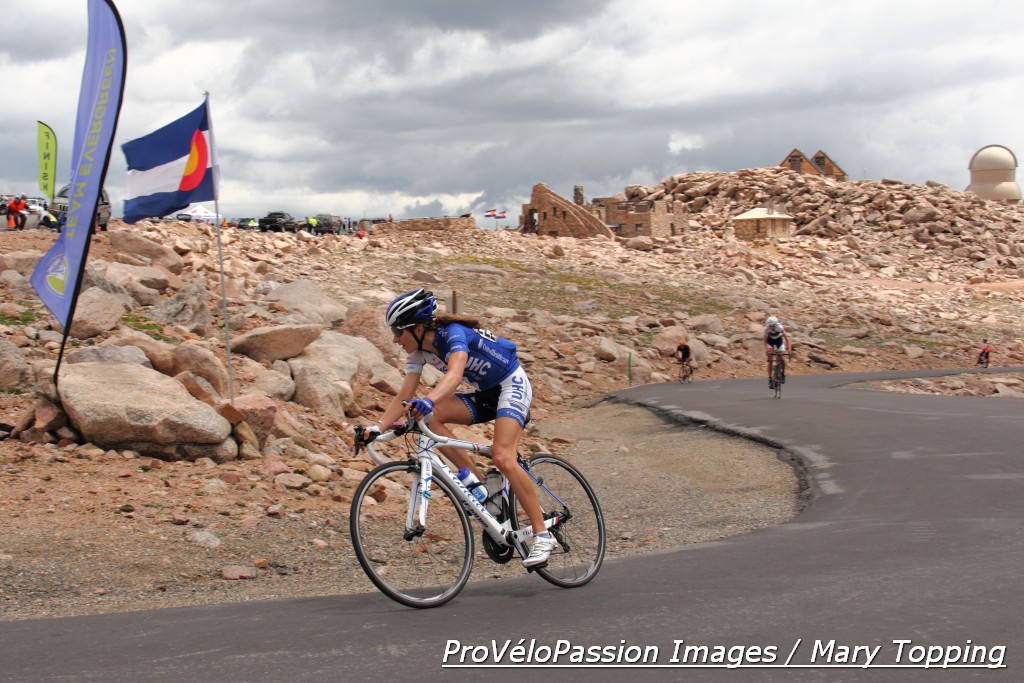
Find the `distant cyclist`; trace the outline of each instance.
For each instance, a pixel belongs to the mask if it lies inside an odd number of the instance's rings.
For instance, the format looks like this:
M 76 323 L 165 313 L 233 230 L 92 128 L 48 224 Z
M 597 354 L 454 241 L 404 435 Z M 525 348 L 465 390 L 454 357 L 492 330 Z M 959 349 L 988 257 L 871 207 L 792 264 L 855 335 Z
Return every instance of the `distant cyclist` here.
M 978 355 L 977 364 L 988 367 L 989 363 L 989 359 L 992 348 L 987 339 L 983 339 L 982 342 L 981 348 Z
M 767 318 L 764 333 L 764 341 L 766 346 L 767 366 L 768 377 L 771 381 L 775 355 L 788 353 L 791 346 L 789 340 L 787 332 L 777 317 L 773 315 Z
M 690 373 L 694 368 L 692 360 L 692 354 L 691 349 L 686 339 L 681 339 L 678 344 L 675 355 L 680 364 L 680 375 L 683 376 Z

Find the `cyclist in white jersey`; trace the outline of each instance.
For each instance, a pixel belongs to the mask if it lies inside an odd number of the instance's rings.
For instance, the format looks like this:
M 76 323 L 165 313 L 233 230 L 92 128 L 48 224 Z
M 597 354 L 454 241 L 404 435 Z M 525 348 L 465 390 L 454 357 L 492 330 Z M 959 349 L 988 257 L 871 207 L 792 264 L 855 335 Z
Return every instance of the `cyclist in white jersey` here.
M 557 543 L 547 530 L 531 478 L 517 465 L 517 452 L 532 402 L 532 390 L 528 377 L 518 361 L 515 344 L 479 328 L 478 321 L 461 316 L 438 316 L 436 302 L 432 293 L 421 288 L 401 295 L 389 305 L 385 318 L 394 335 L 394 341 L 407 352 L 406 377 L 396 396 L 370 431 L 378 431 L 398 419 L 407 411 L 402 402 L 407 400 L 416 420 L 430 414 L 431 430 L 443 436 L 454 436 L 445 424 L 473 424 L 495 421 L 491 455 L 495 465 L 505 476 L 529 518 L 535 534 L 531 552 L 522 564 L 527 567 L 543 564 Z M 421 398 L 414 399 L 426 363 L 445 373 L 438 383 Z M 458 468 L 476 469 L 468 454 L 462 450 L 441 448 L 442 452 Z M 474 389 L 472 393 L 455 393 L 463 381 Z
M 776 354 L 784 354 L 789 350 L 790 346 L 788 334 L 776 316 L 769 316 L 766 322 L 766 326 L 764 332 L 764 339 L 766 347 L 768 377 L 770 381 L 772 377 L 773 362 Z

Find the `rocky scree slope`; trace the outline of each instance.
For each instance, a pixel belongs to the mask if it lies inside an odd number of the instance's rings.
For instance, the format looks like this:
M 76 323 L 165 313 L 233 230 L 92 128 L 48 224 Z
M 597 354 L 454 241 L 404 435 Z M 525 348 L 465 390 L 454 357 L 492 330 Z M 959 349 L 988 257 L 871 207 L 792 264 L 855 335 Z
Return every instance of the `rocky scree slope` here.
M 545 428 L 629 382 L 668 381 L 675 376 L 671 355 L 679 338 L 691 340 L 699 366 L 697 378 L 757 376 L 765 372 L 760 336 L 766 314 L 782 317 L 797 344 L 794 373 L 903 368 L 971 368 L 974 347 L 983 335 L 995 342 L 994 365 L 1022 364 L 1021 209 L 985 202 L 941 186 L 823 181 L 772 168 L 726 174 L 689 174 L 664 180 L 660 188 L 626 188 L 631 199 L 669 191 L 692 210 L 689 231 L 669 239 L 554 239 L 507 232 L 409 232 L 398 223 L 365 239 L 223 230 L 227 316 L 235 351 L 227 373 L 215 234 L 209 226 L 181 223 L 112 224 L 112 232 L 96 234 L 90 254 L 90 271 L 65 364 L 77 377 L 97 373 L 126 383 L 98 403 L 123 406 L 119 414 L 69 410 L 49 381 L 61 335 L 25 279 L 54 236 L 42 231 L 0 234 L 0 421 L 18 427 L 18 436 L 0 442 L 0 480 L 12 495 L 0 502 L 0 512 L 19 528 L 50 530 L 30 537 L 41 546 L 70 538 L 75 517 L 105 530 L 104 538 L 128 548 L 153 543 L 153 556 L 136 561 L 153 567 L 153 591 L 192 590 L 216 578 L 206 569 L 183 569 L 175 581 L 165 577 L 177 526 L 196 547 L 215 554 L 218 537 L 200 533 L 231 521 L 231 536 L 269 544 L 272 533 L 294 543 L 271 558 L 255 554 L 223 569 L 227 578 L 313 572 L 324 565 L 307 561 L 319 549 L 342 545 L 338 519 L 368 462 L 351 458 L 351 425 L 378 413 L 393 395 L 402 363 L 380 314 L 394 295 L 420 285 L 448 298 L 455 291 L 465 310 L 498 333 L 516 340 L 535 387 L 535 424 L 526 438 L 526 449 L 564 452 L 572 447 Z M 116 440 L 135 421 L 156 420 L 157 394 L 171 394 L 158 377 L 174 377 L 183 389 L 158 417 L 210 425 L 210 441 L 182 451 L 150 434 L 126 444 Z M 798 236 L 768 243 L 747 245 L 731 238 L 728 218 L 771 199 L 797 218 Z M 1016 396 L 1020 385 L 1009 375 L 1004 382 L 968 383 L 974 395 Z M 81 554 L 103 557 L 106 539 L 77 537 Z M 53 592 L 74 592 L 79 576 L 52 576 Z M 8 596 L 47 589 L 6 582 Z M 462 429 L 467 438 L 488 438 L 488 426 Z M 72 399 L 96 409 L 96 397 L 83 390 Z M 5 573 L 14 555 L 0 547 L 0 575 Z M 88 583 L 101 599 L 111 594 L 105 583 Z M 226 401 L 231 383 L 237 404 Z

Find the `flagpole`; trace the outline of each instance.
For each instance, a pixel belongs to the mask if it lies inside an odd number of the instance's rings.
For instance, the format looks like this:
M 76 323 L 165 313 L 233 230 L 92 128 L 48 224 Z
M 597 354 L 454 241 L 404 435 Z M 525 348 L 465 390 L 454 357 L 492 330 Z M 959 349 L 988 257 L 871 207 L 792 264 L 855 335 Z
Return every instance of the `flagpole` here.
M 214 193 L 216 242 L 218 255 L 221 296 L 221 307 L 224 326 L 226 354 L 226 367 L 228 378 L 229 400 L 234 406 L 234 395 L 231 345 L 226 294 L 226 286 L 219 205 L 219 167 L 217 163 L 217 157 L 213 123 L 209 105 L 209 92 L 204 92 L 204 100 L 209 128 Z

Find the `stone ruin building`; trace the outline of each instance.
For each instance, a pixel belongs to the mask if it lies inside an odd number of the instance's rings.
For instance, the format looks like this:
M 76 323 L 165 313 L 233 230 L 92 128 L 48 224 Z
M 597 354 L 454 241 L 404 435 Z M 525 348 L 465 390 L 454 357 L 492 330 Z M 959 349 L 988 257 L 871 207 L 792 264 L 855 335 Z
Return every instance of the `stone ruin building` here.
M 628 238 L 640 236 L 656 238 L 666 238 L 682 234 L 689 229 L 690 215 L 684 207 L 684 203 L 662 193 L 651 197 L 627 189 L 627 194 L 619 193 L 611 197 L 595 198 L 590 203 L 586 203 L 582 185 L 575 186 L 572 201 L 560 196 L 541 182 L 533 187 L 529 203 L 523 205 L 519 220 L 519 230 L 524 233 L 532 233 L 549 236 L 590 237 L 599 235 Z M 769 206 L 750 209 L 732 219 L 736 239 L 754 241 L 791 236 L 794 230 L 793 218 Z M 807 157 L 798 149 L 794 149 L 779 166 L 798 172 L 843 181 L 849 180 L 847 174 L 820 149 L 813 157 Z
M 679 202 L 668 199 L 646 199 L 631 201 L 621 194 L 605 198 L 596 198 L 589 204 L 585 202 L 582 186 L 575 186 L 572 203 L 543 184 L 536 184 L 532 190 L 530 202 L 522 206 L 519 226 L 521 232 L 553 236 L 592 237 L 596 235 L 630 237 L 642 236 L 655 237 L 667 237 L 681 233 L 687 226 L 686 215 Z

